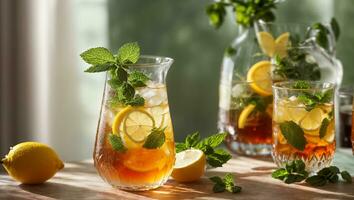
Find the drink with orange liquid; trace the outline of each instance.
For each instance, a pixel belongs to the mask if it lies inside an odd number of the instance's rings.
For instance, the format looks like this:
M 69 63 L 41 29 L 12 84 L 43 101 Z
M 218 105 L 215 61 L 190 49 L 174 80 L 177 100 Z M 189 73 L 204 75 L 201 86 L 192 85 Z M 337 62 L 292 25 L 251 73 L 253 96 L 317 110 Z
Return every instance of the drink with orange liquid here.
M 294 87 L 295 82 L 285 82 L 283 83 L 277 83 L 273 85 L 274 99 L 273 126 L 273 150 L 272 155 L 275 162 L 278 166 L 284 167 L 286 163 L 299 159 L 304 161 L 308 171 L 314 172 L 330 165 L 333 159 L 335 148 L 335 125 L 333 99 L 333 85 L 329 83 L 309 82 L 308 88 L 300 88 Z
M 117 104 L 113 104 L 111 100 L 115 93 L 107 83 L 106 86 L 99 124 L 97 132 L 94 156 L 95 167 L 103 179 L 114 187 L 127 190 L 146 190 L 156 188 L 166 182 L 172 171 L 175 159 L 175 152 L 173 132 L 167 97 L 167 92 L 165 84 L 165 75 L 173 59 L 156 57 L 142 57 L 140 60 L 148 62 L 130 66 L 128 70 L 137 70 L 142 71 L 148 75 L 150 79 L 145 86 L 136 88 L 136 94 L 144 98 L 145 102 L 143 106 L 136 106 Z

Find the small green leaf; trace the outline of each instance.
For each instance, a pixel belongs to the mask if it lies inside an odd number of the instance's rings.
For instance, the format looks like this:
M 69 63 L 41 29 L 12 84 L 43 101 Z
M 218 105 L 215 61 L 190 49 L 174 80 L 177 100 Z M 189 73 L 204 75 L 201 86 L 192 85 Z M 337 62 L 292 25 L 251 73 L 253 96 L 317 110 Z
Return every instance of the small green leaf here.
M 222 143 L 227 135 L 227 133 L 217 133 L 219 134 L 215 134 L 204 139 L 195 146 L 198 148 L 202 146 L 207 145 L 208 145 L 214 148 L 215 147 L 216 147 Z
M 288 173 L 286 169 L 282 168 L 280 168 L 278 169 L 271 173 L 273 174 L 271 175 L 272 177 L 273 178 L 281 180 L 284 180 L 286 176 L 288 176 L 289 173 Z
M 132 99 L 134 97 L 135 91 L 133 87 L 129 84 L 125 82 L 117 89 L 117 96 L 120 101 L 125 102 L 128 100 Z
M 118 80 L 122 82 L 126 82 L 128 79 L 128 74 L 122 67 L 118 67 L 116 70 L 116 76 Z
M 328 124 L 329 126 L 329 122 L 328 118 L 324 118 L 322 121 L 320 128 L 319 135 L 321 139 L 326 135 Z
M 332 18 L 331 21 L 331 27 L 335 36 L 336 40 L 338 40 L 340 35 L 340 27 L 336 19 L 334 18 Z
M 307 183 L 313 186 L 324 186 L 327 182 L 326 178 L 323 176 L 317 175 L 313 175 L 315 176 L 308 177 L 306 180 Z
M 304 133 L 301 127 L 294 122 L 292 121 L 288 121 L 281 123 L 280 126 L 281 131 L 288 143 L 298 150 L 302 151 L 305 149 L 306 143 L 307 145 L 306 138 L 304 137 Z
M 165 129 L 154 128 L 148 136 L 143 146 L 144 148 L 151 149 L 155 149 L 161 147 L 165 142 L 165 135 L 164 131 Z
M 226 14 L 226 11 L 223 4 L 218 2 L 216 2 L 211 4 L 206 7 L 206 12 L 209 18 L 209 22 L 213 27 L 217 29 L 218 28 L 223 24 L 224 18 Z
M 215 184 L 213 187 L 213 192 L 215 193 L 219 193 L 224 192 L 226 188 L 225 184 Z
M 138 61 L 140 54 L 140 48 L 137 42 L 133 42 L 131 43 L 127 43 L 123 45 L 119 48 L 117 56 L 118 62 L 122 64 L 135 63 Z
M 117 79 L 110 79 L 109 81 L 108 79 L 108 84 L 112 87 L 110 88 L 115 88 L 116 89 L 120 87 L 122 83 L 122 82 Z
M 196 133 L 193 133 L 187 136 L 185 140 L 185 144 L 188 148 L 193 147 L 195 147 L 198 143 L 200 140 L 200 136 L 199 132 L 194 132 Z
M 208 178 L 213 182 L 217 184 L 223 184 L 223 179 L 221 177 L 217 176 L 213 176 L 213 177 Z
M 188 149 L 188 147 L 185 147 L 187 146 L 183 143 L 177 143 L 175 144 L 176 152 L 177 153 L 179 153 L 180 152 Z
M 145 102 L 144 98 L 139 95 L 135 95 L 135 97 L 131 99 L 126 101 L 125 103 L 126 105 L 137 106 L 142 106 L 146 103 Z
M 289 175 L 285 177 L 284 182 L 287 184 L 295 183 L 296 182 L 300 182 L 306 179 L 306 176 L 298 174 L 289 174 Z
M 138 87 L 142 87 L 146 86 L 146 82 L 149 80 L 149 76 L 148 78 L 144 73 L 138 71 L 134 71 L 130 73 L 129 76 L 128 80 L 131 85 L 135 88 Z
M 328 178 L 329 182 L 333 183 L 337 183 L 339 179 L 339 176 L 336 174 L 332 175 L 332 176 Z
M 348 183 L 352 183 L 352 178 L 350 174 L 346 171 L 342 171 L 341 173 L 341 177 Z
M 110 63 L 114 63 L 115 61 L 114 57 L 111 52 L 107 49 L 103 47 L 99 47 L 95 48 L 92 48 L 87 50 L 80 54 L 81 57 L 86 63 L 94 65 L 101 65 L 110 62 Z
M 231 190 L 230 192 L 234 193 L 238 193 L 242 191 L 242 187 L 238 186 L 233 186 L 232 185 Z
M 311 87 L 310 83 L 308 81 L 300 80 L 298 81 L 296 81 L 293 86 L 294 89 L 310 89 Z
M 109 134 L 109 142 L 114 150 L 120 152 L 125 152 L 127 149 L 124 145 L 122 140 L 121 137 L 115 134 Z
M 114 66 L 114 65 L 110 63 L 107 63 L 103 64 L 97 64 L 90 67 L 85 70 L 85 72 L 90 73 L 102 72 L 107 71 L 115 67 Z
M 224 55 L 229 57 L 234 56 L 237 52 L 238 51 L 234 48 L 230 46 L 226 48 L 225 51 Z

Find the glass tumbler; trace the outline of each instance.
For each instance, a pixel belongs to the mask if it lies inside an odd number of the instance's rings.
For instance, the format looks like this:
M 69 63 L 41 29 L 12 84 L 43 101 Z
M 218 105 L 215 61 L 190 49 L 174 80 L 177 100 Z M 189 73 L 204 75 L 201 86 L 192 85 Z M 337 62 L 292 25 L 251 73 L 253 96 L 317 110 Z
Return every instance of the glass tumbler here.
M 171 58 L 151 56 L 141 56 L 137 63 L 128 66 L 128 72 L 137 71 L 142 72 L 148 76 L 150 80 L 146 84 L 136 89 L 136 93 L 145 99 L 145 104 L 142 106 L 127 106 L 114 103 L 115 91 L 106 83 L 110 81 L 110 76 L 108 73 L 105 87 L 97 133 L 93 158 L 96 169 L 103 180 L 115 187 L 120 189 L 137 191 L 153 189 L 158 187 L 165 183 L 170 175 L 175 161 L 175 150 L 172 124 L 169 109 L 165 79 L 168 71 L 173 61 Z M 152 137 L 155 141 L 164 142 L 157 148 L 152 148 L 145 144 L 152 134 L 156 134 Z
M 333 159 L 336 145 L 335 138 L 334 101 L 333 103 L 334 84 L 323 82 L 302 82 L 302 85 L 297 82 L 280 82 L 273 85 L 274 104 L 273 115 L 273 145 L 272 154 L 274 162 L 280 167 L 284 167 L 286 163 L 300 159 L 304 161 L 306 168 L 310 172 L 315 172 L 330 165 Z

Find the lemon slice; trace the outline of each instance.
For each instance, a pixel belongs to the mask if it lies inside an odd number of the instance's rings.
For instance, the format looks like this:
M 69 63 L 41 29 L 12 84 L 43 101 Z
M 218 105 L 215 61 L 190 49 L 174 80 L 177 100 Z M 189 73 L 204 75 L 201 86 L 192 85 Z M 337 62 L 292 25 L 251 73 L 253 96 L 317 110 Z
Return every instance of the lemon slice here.
M 290 35 L 289 32 L 284 32 L 286 33 L 283 33 L 276 39 L 275 44 L 275 48 L 274 53 L 275 55 L 279 55 L 282 58 L 286 56 L 287 56 L 287 48 L 289 40 Z
M 123 142 L 126 136 L 130 138 L 129 139 L 136 143 L 141 143 L 146 140 L 147 136 L 148 136 L 155 125 L 154 117 L 142 108 L 129 106 L 119 112 L 115 117 L 112 127 L 113 133 L 115 134 L 119 134 L 122 129 L 121 126 L 123 126 L 123 132 L 121 136 L 123 137 Z
M 205 172 L 206 158 L 204 154 L 201 150 L 195 149 L 190 149 L 177 153 L 176 156 L 176 160 L 175 165 L 173 171 L 171 175 L 176 181 L 183 182 L 190 182 L 198 180 L 204 173 Z
M 333 142 L 335 138 L 334 125 L 334 120 L 331 120 L 331 121 L 328 126 L 327 129 L 327 131 L 325 135 L 322 139 L 329 143 L 332 143 Z
M 245 126 L 248 118 L 251 113 L 255 108 L 255 105 L 254 104 L 250 104 L 248 105 L 244 108 L 239 116 L 238 121 L 238 128 L 243 129 Z
M 168 158 L 166 154 L 163 149 L 152 149 L 138 148 L 136 149 L 130 149 L 124 154 L 124 158 L 123 162 L 124 166 L 132 170 L 140 172 L 145 172 L 157 169 L 159 170 L 163 168 L 166 165 Z
M 309 131 L 313 131 L 318 129 L 321 125 L 324 115 L 323 110 L 319 108 L 315 108 L 306 114 L 306 115 L 300 122 L 300 126 L 305 130 Z M 318 136 L 319 132 L 317 130 L 316 133 Z
M 268 61 L 260 61 L 252 66 L 249 70 L 247 74 L 247 81 L 252 83 L 250 83 L 250 85 L 253 90 L 258 94 L 262 96 L 267 96 L 272 95 L 272 88 L 271 67 L 271 63 Z
M 291 120 L 298 124 L 308 113 L 304 107 L 288 107 L 286 110 L 287 113 L 288 111 L 288 115 Z
M 266 32 L 259 32 L 257 35 L 257 36 L 259 43 L 260 46 L 263 52 L 264 53 L 271 57 L 274 55 L 275 47 L 275 42 L 273 37 L 270 33 Z

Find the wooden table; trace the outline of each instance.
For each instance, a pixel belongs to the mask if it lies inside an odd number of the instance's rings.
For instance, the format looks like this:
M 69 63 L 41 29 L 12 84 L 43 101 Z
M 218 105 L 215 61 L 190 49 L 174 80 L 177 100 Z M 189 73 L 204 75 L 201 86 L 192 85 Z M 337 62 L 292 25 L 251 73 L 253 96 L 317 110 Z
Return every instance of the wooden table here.
M 236 156 L 223 167 L 211 170 L 207 170 L 206 176 L 210 176 L 217 175 L 222 176 L 229 171 L 236 176 L 236 183 L 244 188 L 240 194 L 220 193 L 212 193 L 212 183 L 205 177 L 196 183 L 183 184 L 170 180 L 162 187 L 153 191 L 141 192 L 128 192 L 115 189 L 103 182 L 96 172 L 91 161 L 75 163 L 66 163 L 66 167 L 47 183 L 33 186 L 27 185 L 21 185 L 15 182 L 8 176 L 3 173 L 0 176 L 0 200 L 22 199 L 29 200 L 38 199 L 42 200 L 53 199 L 69 199 L 77 200 L 81 199 L 90 200 L 102 199 L 106 200 L 115 199 L 166 199 L 170 200 L 179 199 L 218 199 L 259 200 L 263 199 L 267 200 L 284 199 L 354 199 L 354 184 L 339 183 L 337 184 L 329 184 L 323 187 L 315 188 L 303 183 L 287 185 L 277 180 L 272 179 L 270 175 L 275 166 L 269 158 L 258 159 Z M 334 164 L 340 167 L 340 169 L 347 170 L 354 174 L 354 158 L 349 150 L 342 149 L 337 151 Z

